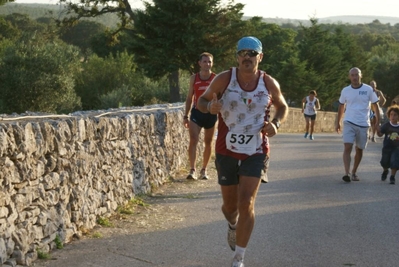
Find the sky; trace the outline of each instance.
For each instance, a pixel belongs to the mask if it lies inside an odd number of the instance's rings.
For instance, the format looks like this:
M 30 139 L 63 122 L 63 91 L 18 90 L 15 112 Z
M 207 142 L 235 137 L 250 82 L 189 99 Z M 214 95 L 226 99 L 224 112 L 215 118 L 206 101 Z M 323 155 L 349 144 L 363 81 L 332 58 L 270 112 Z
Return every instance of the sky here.
M 260 16 L 266 18 L 279 18 L 294 19 L 309 20 L 309 18 L 322 18 L 334 16 L 349 15 L 365 15 L 391 17 L 399 17 L 399 0 L 313 0 L 235 0 L 235 3 L 241 3 L 245 5 L 243 11 L 245 16 Z M 15 3 L 33 3 L 56 4 L 58 0 L 16 0 Z M 133 8 L 142 8 L 141 0 L 131 0 L 130 2 Z M 226 2 L 229 0 L 222 0 L 222 2 Z

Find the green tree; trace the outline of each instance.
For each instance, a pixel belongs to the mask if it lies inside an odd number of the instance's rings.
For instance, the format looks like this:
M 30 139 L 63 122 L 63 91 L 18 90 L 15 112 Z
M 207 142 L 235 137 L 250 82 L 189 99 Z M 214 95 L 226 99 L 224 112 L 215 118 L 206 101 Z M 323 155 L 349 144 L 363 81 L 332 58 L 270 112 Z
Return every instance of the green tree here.
M 136 71 L 136 66 L 133 62 L 133 56 L 125 52 L 119 53 L 118 51 L 115 56 L 111 54 L 103 58 L 94 54 L 89 56 L 87 62 L 82 63 L 82 68 L 76 76 L 76 91 L 82 99 L 82 105 L 85 110 L 115 108 L 123 106 L 141 106 L 146 104 L 163 103 L 168 101 L 168 95 L 167 79 L 164 77 L 158 80 L 149 79 L 140 70 Z M 187 80 L 190 78 L 184 76 Z
M 132 40 L 132 35 L 125 31 L 118 34 L 118 41 L 113 41 L 112 35 L 112 31 L 106 30 L 106 31 L 98 33 L 92 36 L 90 40 L 90 47 L 91 51 L 101 57 L 106 57 L 110 54 L 115 56 L 118 52 L 120 53 L 126 51 L 127 47 Z
M 242 15 L 240 11 L 244 7 L 240 4 L 221 7 L 219 0 L 191 0 L 183 1 L 171 0 L 167 1 L 161 0 L 155 0 L 153 5 L 145 3 L 146 11 L 138 11 L 133 32 L 135 41 L 131 48 L 139 65 L 145 69 L 147 76 L 157 78 L 168 74 L 170 90 L 170 102 L 180 101 L 179 73 L 180 69 L 191 71 L 200 52 L 207 51 L 211 52 L 217 60 L 218 64 L 222 64 L 223 58 L 232 56 L 235 52 L 234 47 L 237 41 L 242 34 L 240 30 L 244 28 L 244 24 L 241 20 Z
M 80 48 L 83 54 L 87 55 L 88 51 L 92 45 L 92 38 L 97 35 L 101 33 L 105 32 L 106 28 L 104 25 L 94 22 L 84 20 L 79 22 L 72 27 L 66 28 L 62 28 L 60 35 L 60 39 L 66 43 L 74 45 Z
M 31 40 L 39 40 L 43 42 L 50 42 L 57 41 L 58 39 L 56 28 L 55 29 L 56 24 L 52 23 L 46 24 L 32 19 L 26 14 L 13 13 L 4 17 L 5 21 L 14 28 L 18 30 L 15 37 L 12 37 L 15 41 L 18 37 L 19 41 L 29 42 Z
M 0 5 L 3 5 L 9 2 L 14 2 L 14 0 L 0 0 Z
M 366 33 L 362 34 L 356 35 L 356 39 L 359 46 L 363 48 L 364 51 L 368 51 L 369 52 L 371 51 L 373 47 L 380 45 L 388 45 L 388 44 L 396 42 L 395 37 L 394 39 L 392 35 L 388 34 L 369 33 Z
M 307 95 L 310 88 L 316 90 L 323 104 L 330 111 L 333 107 L 333 103 L 338 99 L 340 91 L 348 82 L 348 72 L 351 67 L 359 67 L 367 76 L 372 74 L 368 71 L 367 60 L 367 55 L 362 48 L 357 45 L 355 40 L 352 35 L 346 33 L 339 27 L 332 29 L 326 30 L 318 23 L 317 19 L 311 19 L 311 27 L 306 27 L 302 26 L 298 36 L 299 57 L 301 61 L 306 62 L 306 71 L 309 73 L 307 83 L 301 88 L 307 88 L 303 95 Z
M 275 76 L 279 83 L 283 94 L 289 106 L 300 107 L 302 98 L 310 91 L 309 82 L 312 78 L 316 76 L 315 74 L 311 72 L 306 69 L 306 62 L 300 61 L 298 57 L 292 57 L 281 63 L 281 67 L 278 72 L 277 76 Z
M 391 102 L 399 93 L 399 43 L 394 44 L 380 46 L 377 46 L 372 49 L 372 56 L 370 60 L 370 64 L 373 69 L 373 74 L 372 79 L 376 80 L 379 89 L 383 92 L 387 99 L 386 106 L 389 106 Z
M 129 86 L 132 84 L 135 78 L 135 70 L 136 66 L 133 62 L 133 56 L 129 55 L 125 52 L 116 54 L 116 56 L 110 55 L 104 58 L 98 57 L 96 54 L 89 56 L 87 62 L 82 63 L 80 71 L 76 75 L 76 92 L 81 97 L 83 109 L 87 110 L 103 108 L 102 103 L 105 103 L 100 99 L 104 95 L 110 95 L 112 91 Z M 123 105 L 127 105 L 127 103 L 123 103 Z
M 74 47 L 57 43 L 23 42 L 18 42 L 10 45 L 6 48 L 0 61 L 0 97 L 2 101 L 1 112 L 8 113 L 16 112 L 21 113 L 27 111 L 57 113 L 63 113 L 72 111 L 80 108 L 80 101 L 74 90 L 74 82 L 73 73 L 78 66 L 79 59 L 78 50 Z
M 199 53 L 206 51 L 213 53 L 220 63 L 228 54 L 230 57 L 236 42 L 243 33 L 242 10 L 244 6 L 240 4 L 236 4 L 230 0 L 226 6 L 222 6 L 222 0 L 188 0 L 184 1 L 176 0 L 156 0 L 152 3 L 144 2 L 146 10 L 133 10 L 127 0 L 119 0 L 115 6 L 115 1 L 109 0 L 85 0 L 75 4 L 65 0 L 60 0 L 60 3 L 67 3 L 69 12 L 76 16 L 63 19 L 63 23 L 70 24 L 80 18 L 98 16 L 109 13 L 118 14 L 121 22 L 115 33 L 125 29 L 130 30 L 134 37 L 134 41 L 129 48 L 135 54 L 135 59 L 149 77 L 158 78 L 168 75 L 170 91 L 170 102 L 180 101 L 180 90 L 179 77 L 180 70 L 193 71 Z
M 59 4 L 66 5 L 66 12 L 65 16 L 58 21 L 61 24 L 65 26 L 70 26 L 76 24 L 80 19 L 85 18 L 93 18 L 101 16 L 108 14 L 117 15 L 120 21 L 114 31 L 115 34 L 123 30 L 128 29 L 132 29 L 135 17 L 135 13 L 130 4 L 128 0 L 85 0 L 77 1 L 63 0 L 59 0 Z
M 167 80 L 166 78 L 162 78 L 157 81 L 152 80 L 145 76 L 141 73 L 135 73 L 135 78 L 131 85 L 124 85 L 109 92 L 100 96 L 100 105 L 99 109 L 117 108 L 121 107 L 132 106 L 141 106 L 153 104 L 166 103 L 168 102 L 169 97 L 168 93 Z
M 11 22 L 7 21 L 4 17 L 0 17 L 0 41 L 6 39 L 13 40 L 17 40 L 21 33 L 20 34 L 20 30 L 12 25 Z

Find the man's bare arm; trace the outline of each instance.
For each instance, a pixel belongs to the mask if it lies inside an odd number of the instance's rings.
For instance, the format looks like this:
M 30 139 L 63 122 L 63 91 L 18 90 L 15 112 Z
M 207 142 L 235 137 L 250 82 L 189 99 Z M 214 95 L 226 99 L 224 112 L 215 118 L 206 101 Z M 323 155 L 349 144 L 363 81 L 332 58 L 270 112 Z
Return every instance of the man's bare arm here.
M 372 108 L 374 112 L 374 114 L 376 118 L 375 125 L 379 125 L 380 120 L 381 121 L 379 109 L 380 109 L 377 101 L 376 103 L 372 103 Z
M 336 130 L 339 134 L 341 130 L 341 122 L 344 112 L 345 108 L 345 104 L 340 104 L 338 108 L 338 112 L 336 124 Z
M 185 116 L 189 116 L 188 115 L 191 109 L 193 94 L 194 96 L 194 88 L 195 74 L 190 77 L 190 79 L 189 90 L 187 96 L 185 104 Z
M 381 107 L 385 105 L 386 101 L 386 99 L 382 91 L 379 91 L 379 98 L 380 96 L 379 101 L 379 106 Z

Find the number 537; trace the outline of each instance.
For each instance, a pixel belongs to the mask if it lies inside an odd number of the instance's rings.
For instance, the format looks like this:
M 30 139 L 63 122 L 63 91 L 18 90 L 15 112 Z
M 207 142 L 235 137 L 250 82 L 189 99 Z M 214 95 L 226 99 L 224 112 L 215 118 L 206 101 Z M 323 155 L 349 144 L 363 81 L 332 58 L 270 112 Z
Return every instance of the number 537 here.
M 230 139 L 230 141 L 233 145 L 234 143 L 243 144 L 248 144 L 252 139 L 254 135 L 235 134 L 231 134 Z

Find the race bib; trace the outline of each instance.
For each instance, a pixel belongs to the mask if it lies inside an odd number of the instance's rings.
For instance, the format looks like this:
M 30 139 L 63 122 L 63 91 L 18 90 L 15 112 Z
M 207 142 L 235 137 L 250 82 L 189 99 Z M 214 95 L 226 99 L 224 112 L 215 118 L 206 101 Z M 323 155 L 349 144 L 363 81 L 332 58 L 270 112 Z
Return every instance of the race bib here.
M 248 134 L 238 133 L 228 132 L 226 136 L 226 147 L 231 151 L 236 153 L 240 153 L 250 155 L 252 155 L 256 153 L 257 149 L 261 144 L 261 135 L 260 133 L 256 134 Z

